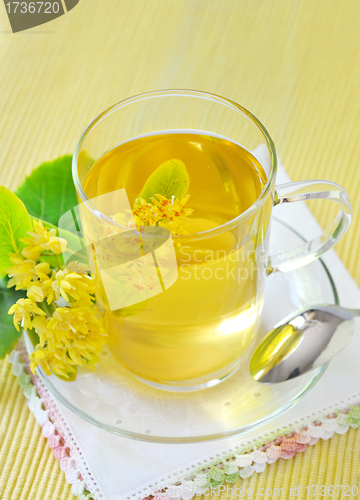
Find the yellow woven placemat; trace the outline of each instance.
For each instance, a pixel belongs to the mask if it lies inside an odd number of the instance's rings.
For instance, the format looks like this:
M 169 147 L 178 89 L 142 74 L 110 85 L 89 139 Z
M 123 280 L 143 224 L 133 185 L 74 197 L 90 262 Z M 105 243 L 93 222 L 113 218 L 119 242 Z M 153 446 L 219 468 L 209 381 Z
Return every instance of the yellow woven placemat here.
M 353 226 L 336 250 L 360 286 L 359 236 L 360 143 L 358 135 L 360 110 L 360 16 L 358 0 L 275 0 L 81 0 L 75 9 L 50 23 L 19 34 L 12 34 L 3 3 L 0 8 L 0 182 L 13 190 L 33 168 L 42 162 L 72 151 L 80 134 L 91 119 L 111 104 L 133 94 L 161 88 L 193 88 L 216 93 L 231 98 L 254 112 L 267 127 L 274 139 L 283 162 L 293 179 L 326 178 L 341 183 L 351 194 L 355 215 Z M 25 402 L 21 391 L 6 361 L 0 362 L 0 499 L 52 500 L 75 498 Z M 320 442 L 289 461 L 281 460 L 240 484 L 251 489 L 301 486 L 299 498 L 305 498 L 307 485 L 359 485 L 360 431 L 349 430 L 348 434 Z M 315 204 L 311 207 L 321 224 L 326 222 L 328 214 L 323 205 Z M 313 498 L 331 498 L 318 492 Z M 274 494 L 264 498 L 280 498 Z

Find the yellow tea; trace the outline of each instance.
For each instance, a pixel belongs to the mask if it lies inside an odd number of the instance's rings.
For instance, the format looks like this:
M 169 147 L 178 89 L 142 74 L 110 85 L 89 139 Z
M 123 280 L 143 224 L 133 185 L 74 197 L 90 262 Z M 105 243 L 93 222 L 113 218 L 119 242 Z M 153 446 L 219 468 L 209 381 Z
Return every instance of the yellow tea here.
M 261 194 L 267 181 L 266 176 L 260 164 L 250 152 L 227 139 L 203 133 L 167 131 L 139 137 L 119 145 L 109 151 L 94 163 L 85 180 L 84 191 L 89 199 L 124 187 L 132 207 L 150 175 L 162 164 L 172 159 L 178 159 L 185 164 L 190 180 L 188 207 L 194 211 L 182 221 L 184 233 L 181 237 L 173 236 L 178 268 L 178 278 L 170 288 L 146 301 L 134 314 L 127 315 L 111 311 L 99 292 L 97 299 L 102 302 L 111 351 L 121 363 L 141 378 L 155 383 L 179 386 L 196 384 L 208 380 L 211 373 L 216 378 L 224 377 L 233 370 L 254 339 L 258 326 L 257 322 L 262 304 L 265 275 L 265 263 L 259 258 L 268 228 L 271 206 L 265 203 L 262 209 L 240 224 L 230 223 L 251 206 Z

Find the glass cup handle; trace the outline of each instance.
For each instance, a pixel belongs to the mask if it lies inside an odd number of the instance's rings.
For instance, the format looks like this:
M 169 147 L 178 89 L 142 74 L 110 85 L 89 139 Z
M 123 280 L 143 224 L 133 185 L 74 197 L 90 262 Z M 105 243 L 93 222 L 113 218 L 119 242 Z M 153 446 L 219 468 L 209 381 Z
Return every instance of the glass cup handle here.
M 270 256 L 268 263 L 268 273 L 279 271 L 285 272 L 299 268 L 310 263 L 321 256 L 338 242 L 350 225 L 352 214 L 350 199 L 348 193 L 339 185 L 329 181 L 310 180 L 287 183 L 275 187 L 274 206 L 282 204 L 313 199 L 324 199 L 334 201 L 340 205 L 340 210 L 333 222 L 327 228 L 323 233 L 298 248 Z

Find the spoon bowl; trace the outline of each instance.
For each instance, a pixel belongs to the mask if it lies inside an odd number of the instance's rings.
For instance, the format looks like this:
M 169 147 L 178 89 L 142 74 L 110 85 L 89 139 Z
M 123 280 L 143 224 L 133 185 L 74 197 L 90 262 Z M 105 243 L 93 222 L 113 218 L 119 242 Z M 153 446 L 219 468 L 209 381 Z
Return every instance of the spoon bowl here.
M 294 378 L 319 367 L 331 359 L 344 349 L 352 337 L 354 330 L 354 316 L 360 316 L 360 311 L 345 308 L 335 305 L 317 305 L 311 308 L 304 309 L 287 317 L 275 326 L 263 339 L 253 354 L 250 364 L 250 371 L 254 380 L 266 384 L 272 384 L 282 382 Z

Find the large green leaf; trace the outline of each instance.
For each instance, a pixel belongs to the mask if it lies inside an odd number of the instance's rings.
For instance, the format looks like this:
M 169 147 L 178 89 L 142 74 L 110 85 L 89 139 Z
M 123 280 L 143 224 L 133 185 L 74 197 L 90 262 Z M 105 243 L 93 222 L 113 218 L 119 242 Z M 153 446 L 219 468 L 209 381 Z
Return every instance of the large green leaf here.
M 158 167 L 150 176 L 146 182 L 138 198 L 143 198 L 146 202 L 151 202 L 151 198 L 158 194 L 162 195 L 169 199 L 173 197 L 180 199 L 184 197 L 189 188 L 190 183 L 190 179 L 184 163 L 181 160 L 173 159 L 165 162 Z
M 59 158 L 54 161 L 43 163 L 30 174 L 21 186 L 17 189 L 16 193 L 23 202 L 32 216 L 49 222 L 57 226 L 60 216 L 78 204 L 77 200 L 71 172 L 71 165 L 72 157 L 68 155 Z
M 19 253 L 25 244 L 20 242 L 20 238 L 23 238 L 27 236 L 27 232 L 31 230 L 31 219 L 22 201 L 13 193 L 3 186 L 0 186 L 0 274 L 3 274 L 6 269 L 12 265 L 8 253 Z
M 0 359 L 2 359 L 14 349 L 21 335 L 21 328 L 18 332 L 13 324 L 13 316 L 8 314 L 8 311 L 13 304 L 20 298 L 25 296 L 25 292 L 19 291 L 16 292 L 14 289 L 5 289 L 1 288 L 0 291 Z

